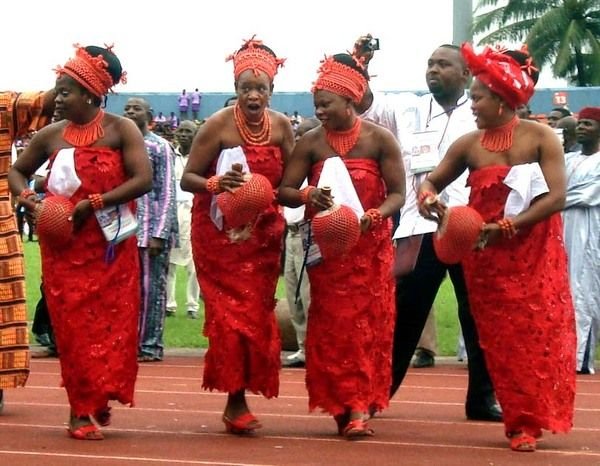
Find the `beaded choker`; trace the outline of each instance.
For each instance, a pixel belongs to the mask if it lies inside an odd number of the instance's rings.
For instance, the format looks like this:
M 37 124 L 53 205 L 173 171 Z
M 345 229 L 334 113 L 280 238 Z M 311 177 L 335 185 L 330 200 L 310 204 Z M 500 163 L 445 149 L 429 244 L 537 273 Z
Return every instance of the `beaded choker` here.
M 494 128 L 485 129 L 480 138 L 481 146 L 491 152 L 502 152 L 507 150 L 512 147 L 513 141 L 514 128 L 519 124 L 519 119 L 515 114 L 512 119 L 504 125 Z
M 63 139 L 74 147 L 80 147 L 89 146 L 104 136 L 104 130 L 102 125 L 102 121 L 104 116 L 104 112 L 101 108 L 94 118 L 86 124 L 80 125 L 70 122 L 66 125 L 63 131 Z
M 331 148 L 334 149 L 335 153 L 344 158 L 356 144 L 359 136 L 362 122 L 360 118 L 356 117 L 353 125 L 350 129 L 343 131 L 339 131 L 325 130 L 326 139 Z
M 245 115 L 236 103 L 233 110 L 234 114 L 234 120 L 237 128 L 243 140 L 246 145 L 255 145 L 259 146 L 266 145 L 270 142 L 272 129 L 271 120 L 267 110 L 265 109 L 261 118 L 258 122 L 249 122 Z M 253 132 L 250 128 L 251 126 L 258 128 L 258 132 Z

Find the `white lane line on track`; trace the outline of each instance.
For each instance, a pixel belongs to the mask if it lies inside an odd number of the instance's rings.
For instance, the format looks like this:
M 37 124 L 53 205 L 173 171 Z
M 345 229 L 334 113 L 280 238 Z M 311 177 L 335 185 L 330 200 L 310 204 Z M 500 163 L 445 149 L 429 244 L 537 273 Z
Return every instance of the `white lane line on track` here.
M 227 466 L 275 466 L 272 464 L 257 464 L 244 462 L 244 463 L 213 461 L 187 460 L 180 460 L 169 458 L 142 457 L 102 455 L 91 455 L 64 453 L 41 452 L 29 451 L 22 451 L 0 450 L 0 455 L 30 456 L 37 457 L 54 457 L 71 458 L 90 459 L 113 460 L 149 463 L 179 464 L 202 465 Z

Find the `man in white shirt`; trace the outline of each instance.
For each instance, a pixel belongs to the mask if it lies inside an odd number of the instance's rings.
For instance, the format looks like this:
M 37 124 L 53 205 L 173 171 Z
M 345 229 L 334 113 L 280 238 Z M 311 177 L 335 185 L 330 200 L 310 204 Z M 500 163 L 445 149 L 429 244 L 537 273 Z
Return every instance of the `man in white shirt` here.
M 471 102 L 465 91 L 469 74 L 458 48 L 450 45 L 443 45 L 435 50 L 428 61 L 426 76 L 427 84 L 431 93 L 420 97 L 418 105 L 418 127 L 412 139 L 413 145 L 407 149 L 409 160 L 405 161 L 407 177 L 406 201 L 401 213 L 399 225 L 394 234 L 394 238 L 401 241 L 405 238 L 423 236 L 414 270 L 397 281 L 396 300 L 397 316 L 394 339 L 393 362 L 393 376 L 390 396 L 394 395 L 403 380 L 432 305 L 443 280 L 448 272 L 453 283 L 457 299 L 459 316 L 468 354 L 469 380 L 466 404 L 466 417 L 473 420 L 502 421 L 502 413 L 496 401 L 493 388 L 478 341 L 476 329 L 470 311 L 461 264 L 448 266 L 438 260 L 433 249 L 432 236 L 437 227 L 436 223 L 426 220 L 417 211 L 417 191 L 420 183 L 435 164 L 433 158 L 441 159 L 450 145 L 459 137 L 476 128 L 471 109 Z M 442 198 L 448 206 L 467 204 L 469 193 L 466 183 L 466 171 L 442 193 Z M 429 147 L 427 151 L 420 150 L 425 146 Z M 430 159 L 424 159 L 424 151 Z M 431 153 L 438 155 L 432 158 Z
M 305 347 L 304 343 L 306 336 L 307 316 L 310 303 L 310 293 L 309 280 L 304 263 L 304 256 L 302 240 L 299 225 L 304 221 L 305 208 L 302 206 L 297 208 L 284 207 L 284 216 L 286 220 L 287 230 L 285 244 L 285 252 L 284 275 L 286 290 L 286 295 L 292 322 L 296 335 L 298 351 L 286 357 L 282 362 L 282 367 L 305 367 Z M 318 126 L 320 122 L 315 118 L 307 118 L 300 123 L 296 131 L 295 137 L 296 141 L 306 132 Z

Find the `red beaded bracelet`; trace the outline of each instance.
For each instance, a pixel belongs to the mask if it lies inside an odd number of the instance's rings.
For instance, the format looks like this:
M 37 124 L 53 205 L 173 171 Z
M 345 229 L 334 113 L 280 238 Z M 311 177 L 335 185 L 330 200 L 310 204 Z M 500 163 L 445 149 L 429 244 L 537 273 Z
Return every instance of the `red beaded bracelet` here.
M 437 196 L 433 193 L 429 191 L 423 191 L 419 194 L 418 199 L 418 204 L 422 204 L 426 202 L 429 199 L 435 199 L 436 197 Z
M 301 200 L 303 204 L 308 204 L 308 203 L 310 199 L 310 194 L 313 190 L 318 189 L 314 186 L 310 186 L 310 185 L 300 190 L 300 194 Z
M 517 234 L 517 230 L 512 219 L 510 218 L 505 218 L 497 221 L 497 225 L 498 224 L 504 237 L 509 239 L 513 237 Z
M 29 188 L 24 188 L 19 195 L 20 198 L 22 199 L 26 199 L 32 196 L 36 196 L 36 192 Z
M 95 193 L 96 194 L 92 194 L 88 195 L 88 198 L 91 204 L 93 210 L 96 211 L 101 209 L 104 208 L 104 202 L 102 198 L 101 194 Z
M 367 216 L 371 219 L 371 223 L 370 227 L 372 228 L 380 225 L 383 221 L 383 217 L 379 209 L 373 208 L 366 210 L 365 215 Z
M 205 188 L 208 192 L 215 194 L 221 193 L 223 191 L 220 186 L 220 176 L 214 175 L 208 179 L 206 183 Z

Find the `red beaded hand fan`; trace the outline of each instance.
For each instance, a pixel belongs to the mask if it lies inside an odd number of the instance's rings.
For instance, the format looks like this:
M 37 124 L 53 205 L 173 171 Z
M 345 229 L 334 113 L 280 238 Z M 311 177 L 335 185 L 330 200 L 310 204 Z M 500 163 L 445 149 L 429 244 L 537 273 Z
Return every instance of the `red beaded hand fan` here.
M 273 187 L 268 179 L 264 176 L 260 174 L 249 174 L 244 176 L 246 182 L 232 193 L 227 191 L 217 195 L 217 205 L 221 210 L 228 228 L 238 228 L 244 226 L 253 221 L 266 209 L 270 206 L 274 199 Z
M 330 208 L 320 212 L 315 215 L 312 220 L 312 232 L 314 241 L 319 247 L 321 254 L 324 259 L 336 257 L 348 253 L 358 242 L 360 235 L 360 225 L 356 214 L 350 207 L 343 205 L 335 205 Z
M 456 206 L 448 208 L 440 225 L 434 235 L 433 240 L 433 244 L 436 255 L 441 262 L 448 264 L 455 264 L 460 262 L 470 251 L 474 249 L 484 224 L 484 220 L 478 212 L 472 208 L 467 206 Z
M 73 225 L 70 219 L 75 206 L 66 198 L 62 196 L 48 196 L 36 208 L 36 230 L 41 242 L 46 242 L 53 246 L 60 246 L 68 243 L 71 238 Z

